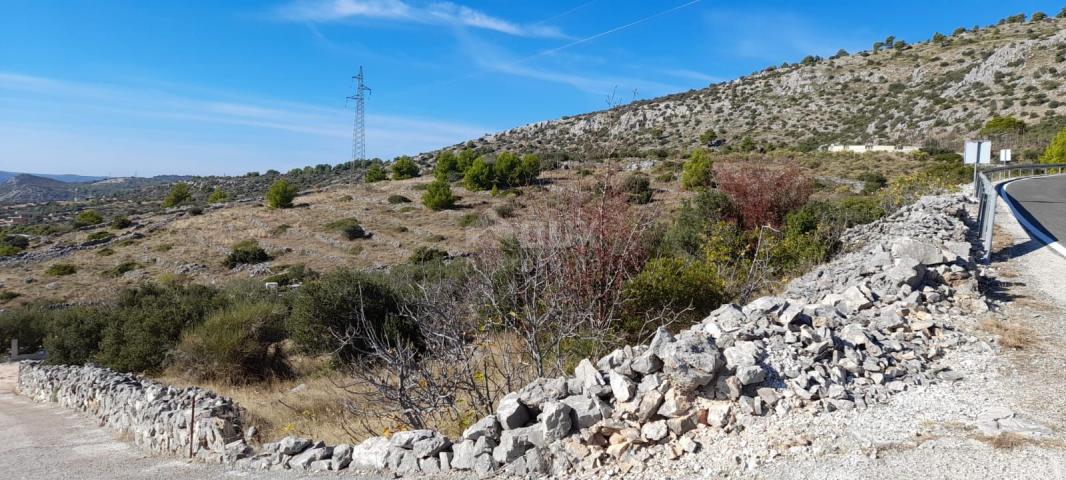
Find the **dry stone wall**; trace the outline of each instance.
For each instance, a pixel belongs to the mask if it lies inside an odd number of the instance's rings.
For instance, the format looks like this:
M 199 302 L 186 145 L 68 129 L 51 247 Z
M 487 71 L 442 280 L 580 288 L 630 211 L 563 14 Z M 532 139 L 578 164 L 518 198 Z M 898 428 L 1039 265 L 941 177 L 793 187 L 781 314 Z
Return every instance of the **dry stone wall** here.
M 188 456 L 192 439 L 192 454 L 198 459 L 214 462 L 232 461 L 251 452 L 244 440 L 239 409 L 232 401 L 200 388 L 178 388 L 93 366 L 49 366 L 36 362 L 20 362 L 17 386 L 18 393 L 40 402 L 52 402 L 64 407 L 85 412 L 100 420 L 101 424 L 117 431 L 129 434 L 138 446 L 157 453 Z
M 577 471 L 599 472 L 643 461 L 654 455 L 675 458 L 709 447 L 693 439 L 692 430 L 710 428 L 731 432 L 742 429 L 747 417 L 807 411 L 860 410 L 916 386 L 958 378 L 940 360 L 945 351 L 967 341 L 953 329 L 953 318 L 981 313 L 989 308 L 977 290 L 977 268 L 971 257 L 964 197 L 956 195 L 928 197 L 882 220 L 847 231 L 844 238 L 851 252 L 793 281 L 780 296 L 763 297 L 744 305 L 724 305 L 701 322 L 675 335 L 660 329 L 648 345 L 623 347 L 598 360 L 582 360 L 570 377 L 539 379 L 501 399 L 494 414 L 478 420 L 455 439 L 431 430 L 408 431 L 369 439 L 357 445 L 329 445 L 291 436 L 252 451 L 235 441 L 230 449 L 225 441 L 207 442 L 220 460 L 233 460 L 239 467 L 256 470 L 299 469 L 315 471 L 351 469 L 384 470 L 400 476 L 456 470 L 524 476 L 560 475 Z M 182 392 L 97 370 L 84 370 L 110 378 L 83 392 L 77 369 L 31 366 L 20 378 L 30 392 L 116 420 L 112 424 L 162 426 L 162 432 L 141 433 L 139 443 L 180 445 Z M 146 391 L 180 392 L 161 404 Z M 221 420 L 233 405 L 218 399 Z M 234 416 L 229 432 L 237 434 L 239 422 Z M 97 404 L 97 397 L 108 400 L 106 409 Z M 147 417 L 147 423 L 134 421 L 130 417 Z

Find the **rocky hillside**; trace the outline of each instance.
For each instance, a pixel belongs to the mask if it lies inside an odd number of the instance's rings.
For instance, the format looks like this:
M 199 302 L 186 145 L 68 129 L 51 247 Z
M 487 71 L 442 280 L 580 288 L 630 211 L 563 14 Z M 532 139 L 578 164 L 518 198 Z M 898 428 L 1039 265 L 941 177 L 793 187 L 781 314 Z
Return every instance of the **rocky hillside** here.
M 1055 115 L 1066 114 L 1066 87 L 1060 79 L 1066 67 L 1066 18 L 1046 18 L 1024 21 L 1014 17 L 1011 22 L 975 30 L 961 30 L 912 45 L 886 38 L 892 46 L 850 54 L 842 51 L 828 60 L 810 56 L 797 64 L 772 67 L 751 75 L 701 89 L 633 103 L 598 112 L 531 124 L 474 140 L 472 144 L 485 151 L 508 150 L 596 154 L 687 150 L 702 145 L 720 145 L 744 150 L 780 146 L 814 148 L 831 143 L 860 144 L 865 142 L 920 145 L 929 140 L 957 141 L 959 137 L 975 133 L 993 115 L 1012 115 L 1032 125 Z
M 46 202 L 52 200 L 66 200 L 73 197 L 74 187 L 67 183 L 58 180 L 26 174 L 18 174 L 0 182 L 0 203 L 15 203 Z

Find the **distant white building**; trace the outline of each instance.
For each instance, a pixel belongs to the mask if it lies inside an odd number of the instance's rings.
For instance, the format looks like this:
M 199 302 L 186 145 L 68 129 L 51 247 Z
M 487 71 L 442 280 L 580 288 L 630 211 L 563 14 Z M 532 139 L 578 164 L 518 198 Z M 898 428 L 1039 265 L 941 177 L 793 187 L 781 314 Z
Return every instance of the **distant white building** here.
M 835 153 L 843 152 L 860 153 L 886 152 L 893 153 L 909 153 L 918 151 L 921 147 L 913 146 L 885 145 L 875 145 L 871 144 L 859 145 L 847 145 L 831 144 L 825 150 Z

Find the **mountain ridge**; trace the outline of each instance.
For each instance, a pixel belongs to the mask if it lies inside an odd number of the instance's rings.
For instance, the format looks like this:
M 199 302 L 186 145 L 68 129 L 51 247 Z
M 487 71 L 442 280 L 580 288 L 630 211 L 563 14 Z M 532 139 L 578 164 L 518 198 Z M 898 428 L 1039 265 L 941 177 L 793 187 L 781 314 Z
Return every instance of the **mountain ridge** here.
M 743 77 L 697 89 L 634 102 L 599 111 L 536 122 L 484 136 L 446 148 L 473 147 L 481 152 L 522 151 L 578 153 L 587 156 L 646 156 L 666 152 L 683 153 L 694 148 L 711 146 L 743 150 L 785 148 L 812 150 L 834 143 L 853 144 L 873 143 L 921 145 L 931 143 L 953 145 L 978 132 L 986 120 L 995 115 L 1014 116 L 1033 124 L 1066 114 L 1066 86 L 1056 78 L 1066 69 L 1066 18 L 1045 18 L 1025 22 L 1014 16 L 995 25 L 977 29 L 957 29 L 952 35 L 935 34 L 930 40 L 910 45 L 890 37 L 872 50 L 849 54 L 843 51 L 827 59 L 809 56 L 800 62 L 765 69 Z

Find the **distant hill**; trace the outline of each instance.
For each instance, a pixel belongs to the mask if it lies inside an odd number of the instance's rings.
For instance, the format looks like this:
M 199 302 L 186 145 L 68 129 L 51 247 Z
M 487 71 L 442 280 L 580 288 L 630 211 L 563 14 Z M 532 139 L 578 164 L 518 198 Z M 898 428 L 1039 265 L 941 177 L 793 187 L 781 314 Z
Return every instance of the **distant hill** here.
M 72 199 L 74 195 L 72 184 L 49 178 L 26 174 L 17 174 L 0 182 L 0 203 L 35 203 L 56 200 L 65 200 Z
M 1030 157 L 1066 119 L 1066 19 L 1050 17 L 1028 22 L 1016 16 L 998 25 L 977 29 L 963 28 L 934 35 L 932 39 L 912 45 L 890 38 L 878 43 L 875 49 L 854 53 L 842 51 L 830 58 L 808 57 L 797 63 L 774 66 L 735 80 L 649 100 L 641 100 L 607 110 L 534 123 L 476 139 L 456 146 L 471 146 L 484 153 L 504 150 L 588 156 L 606 155 L 639 156 L 674 155 L 702 146 L 744 150 L 784 147 L 807 150 L 833 143 L 917 145 L 933 141 L 956 148 L 962 138 L 976 134 L 991 116 L 1012 116 L 1024 121 L 1041 136 L 1013 146 Z
M 12 174 L 0 180 L 0 204 L 44 203 L 54 201 L 65 201 L 74 200 L 76 196 L 80 199 L 111 199 L 122 198 L 136 200 L 153 200 L 161 198 L 169 184 L 181 181 L 190 181 L 198 177 L 167 175 L 152 177 L 94 177 L 70 175 L 46 175 Z M 70 179 L 82 179 L 76 182 L 60 180 L 55 177 Z
M 93 182 L 108 178 L 103 176 L 88 176 L 68 174 L 47 174 L 27 173 L 0 171 L 0 183 L 13 177 L 24 174 L 55 180 L 67 183 L 82 183 Z

